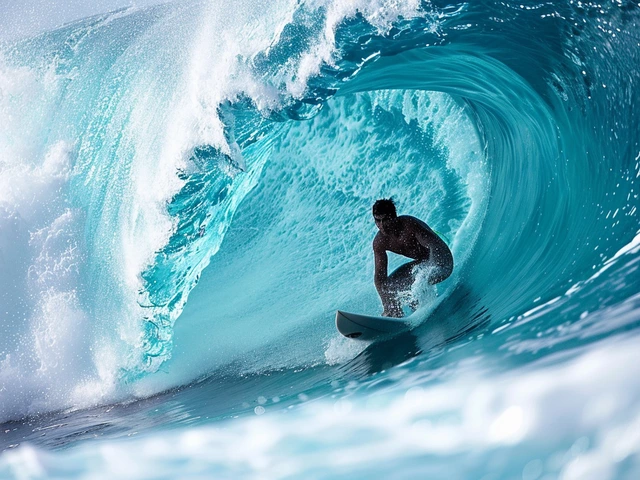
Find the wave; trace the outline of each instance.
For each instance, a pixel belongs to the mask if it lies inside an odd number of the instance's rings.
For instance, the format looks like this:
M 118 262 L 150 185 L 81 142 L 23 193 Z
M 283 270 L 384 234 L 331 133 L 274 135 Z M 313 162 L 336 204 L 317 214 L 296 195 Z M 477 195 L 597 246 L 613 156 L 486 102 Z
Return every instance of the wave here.
M 1 134 L 0 261 L 4 289 L 0 377 L 13 395 L 2 407 L 2 418 L 156 392 L 234 364 L 251 371 L 339 362 L 356 354 L 336 337 L 330 316 L 337 307 L 375 313 L 379 306 L 372 283 L 370 206 L 376 198 L 393 195 L 403 212 L 419 216 L 450 239 L 456 262 L 456 275 L 438 289 L 439 301 L 422 312 L 428 323 L 457 318 L 444 338 L 455 339 L 477 325 L 508 325 L 539 302 L 557 298 L 594 273 L 635 237 L 637 230 L 638 127 L 636 78 L 628 65 L 638 65 L 637 8 L 626 2 L 599 7 L 579 4 L 395 2 L 240 3 L 236 8 L 197 2 L 125 10 L 86 19 L 24 41 L 3 45 L 0 66 L 0 116 L 7 130 Z M 604 308 L 629 292 L 624 288 L 601 302 Z M 551 325 L 520 333 L 525 339 Z

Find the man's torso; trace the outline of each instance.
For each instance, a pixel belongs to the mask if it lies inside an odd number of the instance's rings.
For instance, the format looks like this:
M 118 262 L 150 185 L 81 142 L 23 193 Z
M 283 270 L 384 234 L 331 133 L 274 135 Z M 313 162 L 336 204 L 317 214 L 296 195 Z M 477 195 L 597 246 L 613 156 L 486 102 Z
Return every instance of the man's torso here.
M 394 253 L 416 260 L 432 260 L 437 263 L 446 262 L 451 254 L 447 246 L 431 229 L 427 224 L 414 217 L 404 215 L 398 217 L 400 224 L 400 228 L 392 234 L 382 234 L 382 232 L 378 232 L 376 239 L 378 246 Z M 421 244 L 418 239 L 418 233 L 427 240 L 429 248 Z

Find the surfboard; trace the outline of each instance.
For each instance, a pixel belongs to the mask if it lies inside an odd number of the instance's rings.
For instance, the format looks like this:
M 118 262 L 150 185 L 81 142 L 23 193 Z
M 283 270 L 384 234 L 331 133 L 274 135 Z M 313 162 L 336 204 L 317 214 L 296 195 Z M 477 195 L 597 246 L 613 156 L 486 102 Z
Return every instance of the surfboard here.
M 376 340 L 381 338 L 398 334 L 409 330 L 411 325 L 406 318 L 396 318 L 377 316 L 370 316 L 346 312 L 338 310 L 336 314 L 336 326 L 338 331 L 344 336 L 351 339 L 362 340 Z

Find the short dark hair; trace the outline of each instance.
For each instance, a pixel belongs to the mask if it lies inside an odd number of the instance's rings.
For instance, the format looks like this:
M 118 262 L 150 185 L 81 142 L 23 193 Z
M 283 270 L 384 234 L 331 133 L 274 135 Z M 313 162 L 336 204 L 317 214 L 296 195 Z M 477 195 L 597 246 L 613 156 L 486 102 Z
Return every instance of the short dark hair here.
M 395 204 L 392 198 L 386 199 L 378 199 L 374 204 L 372 208 L 373 215 L 377 215 L 392 214 L 394 217 L 397 216 Z

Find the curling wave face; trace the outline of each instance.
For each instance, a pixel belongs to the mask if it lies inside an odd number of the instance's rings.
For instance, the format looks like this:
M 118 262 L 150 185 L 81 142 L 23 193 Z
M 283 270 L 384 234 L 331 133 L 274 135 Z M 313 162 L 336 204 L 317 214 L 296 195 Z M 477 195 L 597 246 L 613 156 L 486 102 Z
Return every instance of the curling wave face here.
M 637 258 L 638 148 L 637 78 L 628 65 L 638 65 L 638 9 L 624 2 L 598 7 L 589 4 L 381 2 L 242 2 L 234 7 L 198 2 L 120 11 L 83 20 L 34 38 L 3 46 L 0 58 L 0 117 L 7 128 L 0 135 L 0 245 L 2 334 L 0 340 L 0 377 L 7 395 L 0 408 L 2 419 L 158 392 L 218 370 L 233 374 L 343 363 L 361 352 L 334 334 L 331 316 L 337 307 L 379 314 L 372 278 L 370 205 L 377 197 L 393 195 L 403 212 L 421 217 L 449 239 L 456 261 L 456 274 L 438 289 L 438 300 L 425 308 L 415 331 L 423 351 L 495 330 L 500 342 L 484 341 L 490 356 L 557 351 L 636 327 L 638 321 L 634 264 Z M 630 313 L 610 328 L 593 328 L 593 334 L 556 328 L 596 321 L 588 313 L 604 311 L 631 301 Z M 434 337 L 431 325 L 443 326 Z

